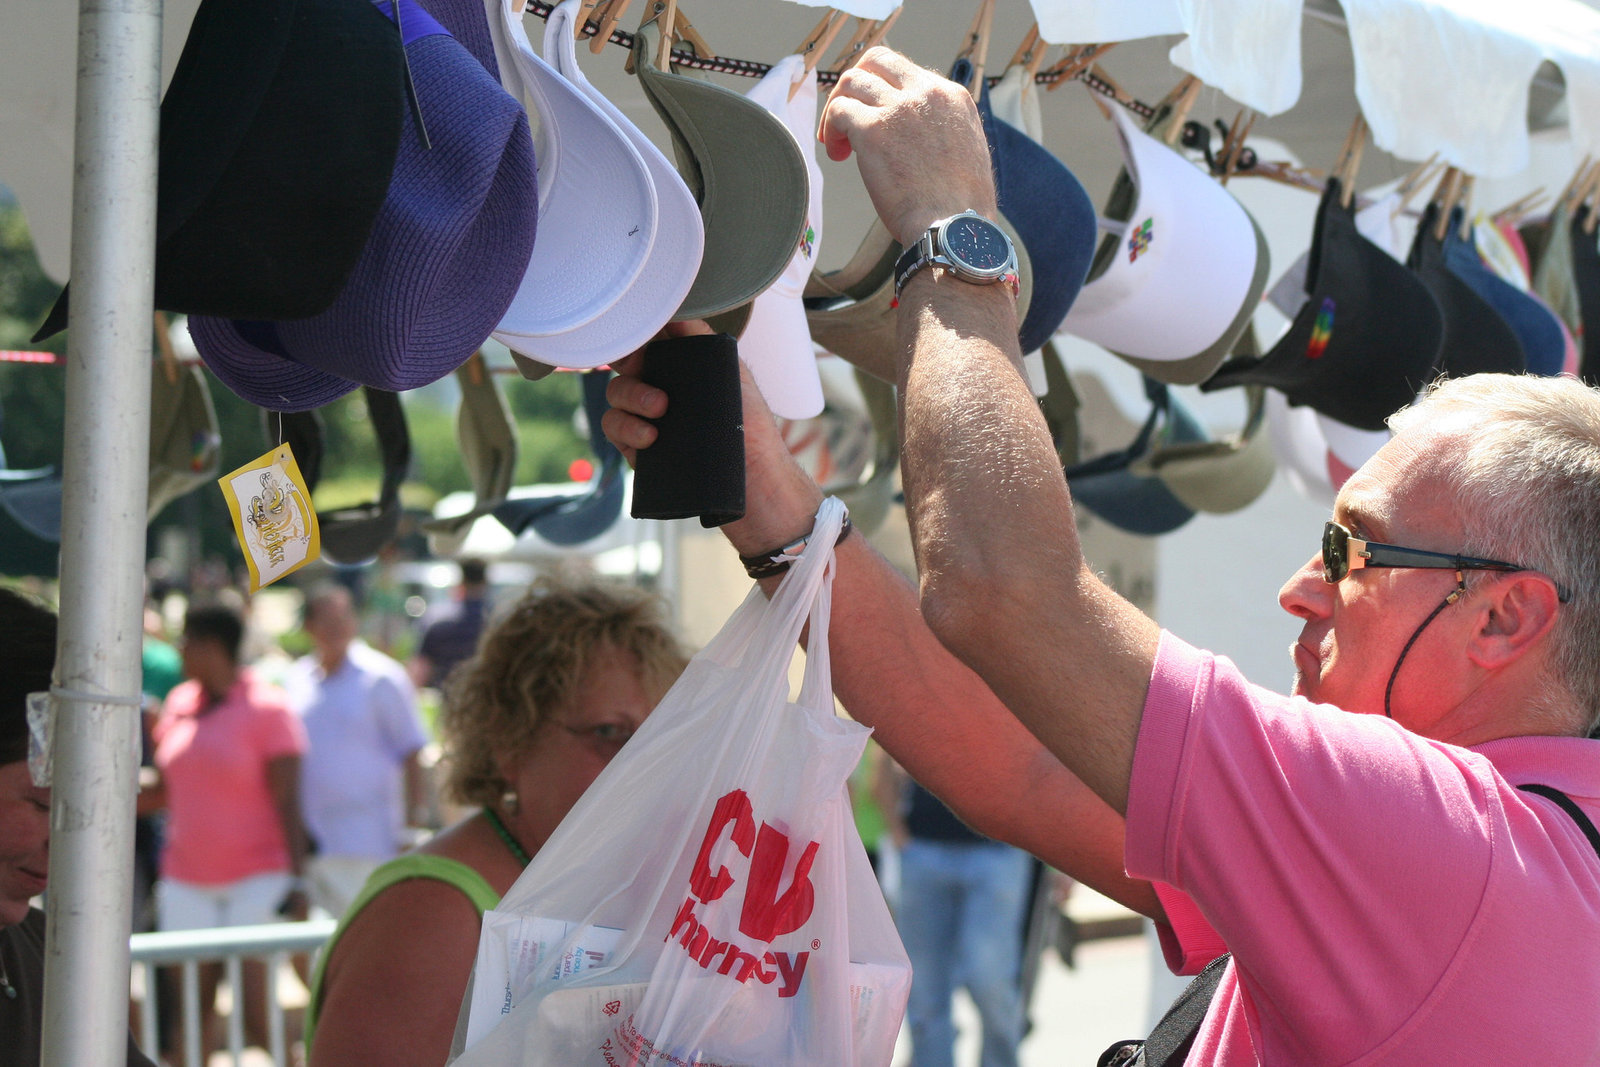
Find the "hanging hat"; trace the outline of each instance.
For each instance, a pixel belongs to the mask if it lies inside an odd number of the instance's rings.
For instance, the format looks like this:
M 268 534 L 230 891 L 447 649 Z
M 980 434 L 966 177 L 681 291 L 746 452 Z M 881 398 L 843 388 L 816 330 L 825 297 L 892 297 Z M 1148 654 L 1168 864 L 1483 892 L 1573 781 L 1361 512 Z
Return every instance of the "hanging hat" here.
M 1341 183 L 1330 178 L 1318 210 L 1307 279 L 1309 298 L 1285 333 L 1264 357 L 1232 359 L 1200 386 L 1205 391 L 1251 383 L 1269 386 L 1284 393 L 1291 404 L 1306 405 L 1362 429 L 1383 430 L 1387 416 L 1410 401 L 1430 378 L 1442 335 L 1441 314 L 1426 285 L 1358 231 L 1352 208 L 1341 204 Z
M 778 61 L 747 95 L 780 119 L 800 143 L 808 174 L 809 197 L 806 221 L 790 261 L 778 279 L 753 301 L 748 321 L 739 333 L 739 352 L 772 412 L 783 418 L 807 418 L 822 412 L 824 396 L 802 298 L 822 241 L 822 174 L 816 160 L 813 135 L 817 119 L 817 82 L 815 72 L 805 67 L 805 57 L 795 54 Z
M 1592 384 L 1600 381 L 1600 249 L 1595 232 L 1585 232 L 1594 206 L 1583 204 L 1573 213 L 1568 231 L 1570 243 L 1572 281 L 1581 310 L 1581 321 L 1587 328 L 1582 331 L 1581 377 Z
M 1101 239 L 1082 292 L 1061 329 L 1106 348 L 1153 377 L 1174 384 L 1194 384 L 1205 380 L 1221 363 L 1249 321 L 1266 286 L 1270 261 L 1266 242 L 1253 218 L 1221 184 L 1155 137 L 1137 128 L 1124 108 L 1113 106 L 1110 111 L 1125 163 L 1113 187 L 1103 215 L 1118 228 Z
M 197 366 L 154 362 L 152 370 L 147 521 L 153 520 L 169 503 L 216 479 L 219 472 L 220 437 L 215 409 L 202 370 Z
M 370 422 L 376 436 L 382 463 L 382 475 L 378 497 L 370 503 L 318 513 L 323 556 L 335 564 L 353 565 L 369 561 L 396 538 L 402 513 L 400 490 L 409 466 L 411 455 L 410 439 L 400 398 L 397 393 L 363 387 Z
M 1460 212 L 1458 208 L 1444 237 L 1443 254 L 1446 266 L 1454 275 L 1469 286 L 1504 322 L 1516 337 L 1525 357 L 1527 372 L 1547 376 L 1560 373 L 1565 352 L 1565 344 L 1560 330 L 1549 311 L 1528 294 L 1492 271 L 1481 257 L 1472 230 L 1463 238 L 1459 224 Z
M 399 0 L 406 53 L 430 147 L 423 147 L 412 122 L 404 122 L 392 180 L 371 235 L 341 294 L 326 311 L 308 318 L 273 321 L 192 316 L 188 322 L 199 352 L 216 375 L 240 396 L 264 407 L 288 411 L 318 407 L 362 384 L 385 390 L 408 390 L 439 379 L 466 360 L 490 334 L 511 301 L 529 261 L 537 215 L 532 146 L 525 112 L 498 84 L 482 6 L 477 0 Z
M 493 509 L 496 519 L 516 536 L 531 530 L 548 542 L 559 545 L 577 545 L 593 539 L 608 530 L 620 516 L 624 492 L 623 463 L 620 453 L 601 432 L 601 419 L 610 406 L 605 398 L 606 385 L 612 375 L 608 370 L 586 372 L 582 377 L 583 409 L 586 419 L 591 450 L 598 462 L 587 486 L 575 492 L 558 491 L 545 497 L 518 496 L 504 501 Z
M 513 482 L 519 447 L 511 413 L 490 369 L 479 352 L 454 373 L 462 395 L 456 423 L 457 440 L 474 495 L 471 507 L 463 513 L 443 516 L 420 523 L 428 538 L 431 553 L 451 557 L 460 551 L 472 524 L 507 499 Z
M 1174 442 L 1158 447 L 1129 467 L 1134 474 L 1155 476 L 1183 504 L 1193 511 L 1221 514 L 1239 511 L 1259 498 L 1271 483 L 1276 465 L 1268 437 L 1262 431 L 1265 425 L 1265 388 L 1246 387 L 1248 402 L 1246 421 L 1239 430 L 1220 439 L 1197 442 Z
M 1217 439 L 1198 442 L 1173 441 L 1156 447 L 1131 465 L 1133 472 L 1157 476 L 1182 503 L 1196 512 L 1231 513 L 1247 506 L 1261 495 L 1271 483 L 1276 467 L 1269 439 L 1262 431 L 1266 422 L 1264 386 L 1246 387 L 1247 413 L 1240 430 Z M 1259 354 L 1254 328 L 1247 327 L 1237 340 L 1233 350 L 1235 355 Z
M 1130 533 L 1153 536 L 1173 531 L 1194 517 L 1195 511 L 1182 501 L 1157 474 L 1138 472 L 1134 466 L 1154 449 L 1205 441 L 1205 432 L 1191 413 L 1171 395 L 1167 385 L 1146 376 L 1143 384 L 1152 409 L 1129 445 L 1068 467 L 1065 472 L 1074 502 L 1083 505 L 1108 522 Z M 1087 409 L 1116 404 L 1097 377 L 1083 376 L 1075 386 Z
M 1094 250 L 1095 216 L 1093 205 L 1076 176 L 1051 153 L 1020 130 L 994 117 L 986 83 L 978 94 L 978 107 L 993 166 L 999 212 L 1006 218 L 1027 251 L 1031 277 L 1031 299 L 1025 311 L 1019 306 L 1019 344 L 1023 353 L 1037 351 L 1060 326 L 1081 290 Z M 951 80 L 967 85 L 973 75 L 970 60 L 960 59 L 952 67 Z
M 1359 232 L 1398 261 L 1403 261 L 1407 247 L 1401 240 L 1394 222 L 1402 207 L 1400 194 L 1392 192 L 1357 209 L 1355 215 L 1356 225 Z M 1309 250 L 1300 255 L 1267 290 L 1264 299 L 1289 319 L 1293 319 L 1308 300 L 1306 280 L 1310 255 Z
M 642 269 L 611 306 L 583 326 L 533 341 L 505 333 L 496 337 L 511 346 L 513 358 L 525 378 L 538 379 L 556 365 L 574 368 L 595 367 L 619 358 L 645 344 L 677 312 L 700 267 L 705 239 L 699 210 L 690 191 L 670 162 L 646 135 L 586 79 L 578 65 L 571 23 L 578 16 L 579 0 L 566 0 L 547 17 L 544 41 L 544 58 L 618 128 L 641 156 L 656 199 L 655 236 Z M 603 203 L 610 212 L 611 200 L 597 189 L 590 194 L 590 205 Z M 588 216 L 590 206 L 581 206 L 573 212 L 574 221 Z
M 626 353 L 630 348 L 596 354 L 593 345 L 570 341 L 564 336 L 594 321 L 619 302 L 643 270 L 657 239 L 658 203 L 654 184 L 639 149 L 602 108 L 534 51 L 512 0 L 497 0 L 492 27 L 498 47 L 501 83 L 535 121 L 534 151 L 538 172 L 540 234 L 515 296 L 495 332 L 496 339 L 522 353 L 554 365 L 591 366 Z M 553 18 L 545 39 L 555 30 Z M 569 49 L 572 34 L 564 33 Z
M 675 317 L 681 319 L 703 318 L 746 303 L 771 285 L 787 267 L 805 225 L 808 201 L 806 164 L 798 142 L 785 125 L 759 104 L 720 85 L 658 70 L 653 64 L 661 29 L 650 21 L 634 37 L 634 71 L 646 97 L 668 127 L 679 171 L 699 205 L 705 233 L 704 255 L 694 283 Z
M 1526 356 L 1517 335 L 1492 306 L 1452 269 L 1446 258 L 1444 239 L 1436 235 L 1440 206 L 1430 202 L 1419 221 L 1407 264 L 1435 298 L 1443 319 L 1443 338 L 1433 373 L 1456 377 L 1482 372 L 1521 373 L 1527 368 Z M 1453 211 L 1449 228 L 1459 225 Z
M 197 10 L 160 111 L 154 305 L 172 311 L 255 319 L 301 318 L 322 312 L 334 301 L 358 261 L 388 188 L 405 117 L 404 56 L 396 29 L 366 0 L 204 0 Z M 64 290 L 34 338 L 36 342 L 66 328 L 68 295 Z

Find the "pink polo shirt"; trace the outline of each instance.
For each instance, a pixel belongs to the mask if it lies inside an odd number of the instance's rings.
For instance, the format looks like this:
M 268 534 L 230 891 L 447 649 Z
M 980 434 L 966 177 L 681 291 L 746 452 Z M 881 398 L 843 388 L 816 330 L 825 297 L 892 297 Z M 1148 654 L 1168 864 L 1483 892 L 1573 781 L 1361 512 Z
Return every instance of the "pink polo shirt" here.
M 306 747 L 305 733 L 282 691 L 246 669 L 219 704 L 207 709 L 199 683 L 187 680 L 171 691 L 153 731 L 156 765 L 161 771 L 167 787 L 168 815 L 161 865 L 162 877 L 199 885 L 224 885 L 258 874 L 291 870 L 288 846 L 267 780 L 266 765 L 277 757 L 302 755 Z
M 1187 1063 L 1212 1065 L 1600 1063 L 1600 859 L 1571 818 L 1551 801 L 1516 790 L 1518 784 L 1539 783 L 1564 791 L 1600 824 L 1600 741 L 1549 737 L 1504 738 L 1470 750 L 1426 740 L 1388 720 L 1276 694 L 1249 684 L 1233 664 L 1163 633 L 1146 702 L 1131 776 L 1125 859 L 1129 874 L 1156 882 L 1172 924 L 1160 928 L 1170 966 L 1192 974 L 1226 947 L 1234 953 Z

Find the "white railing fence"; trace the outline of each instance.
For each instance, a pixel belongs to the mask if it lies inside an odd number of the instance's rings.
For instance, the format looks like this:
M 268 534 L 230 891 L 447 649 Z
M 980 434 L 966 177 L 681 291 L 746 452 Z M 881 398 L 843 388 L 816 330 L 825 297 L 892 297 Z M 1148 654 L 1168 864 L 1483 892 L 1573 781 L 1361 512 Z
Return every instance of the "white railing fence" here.
M 234 1004 L 227 1022 L 227 1047 L 235 1067 L 242 1063 L 244 1036 L 242 964 L 245 959 L 264 959 L 268 970 L 268 1052 L 275 1067 L 289 1067 L 283 1008 L 277 994 L 278 977 L 292 954 L 318 950 L 332 934 L 337 923 L 330 919 L 304 922 L 137 934 L 130 937 L 131 965 L 143 969 L 144 1002 L 140 1015 L 139 1043 L 153 1059 L 159 1051 L 157 966 L 182 967 L 183 1067 L 202 1067 L 199 998 L 199 966 L 203 963 L 222 961 Z

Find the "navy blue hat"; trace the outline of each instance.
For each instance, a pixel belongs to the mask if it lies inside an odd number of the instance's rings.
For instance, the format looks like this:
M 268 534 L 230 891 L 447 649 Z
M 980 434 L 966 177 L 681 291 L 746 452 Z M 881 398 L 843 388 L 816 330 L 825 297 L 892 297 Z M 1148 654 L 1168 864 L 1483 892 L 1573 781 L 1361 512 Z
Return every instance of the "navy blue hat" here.
M 1097 240 L 1095 207 L 1080 182 L 1053 154 L 1016 128 L 993 116 L 986 83 L 978 95 L 978 106 L 990 152 L 996 184 L 998 208 L 1015 229 L 1024 244 L 1032 274 L 1032 297 L 1019 327 L 1019 343 L 1023 353 L 1039 350 L 1060 327 L 1085 281 Z M 965 85 L 973 74 L 969 59 L 955 62 L 950 78 Z
M 362 385 L 398 392 L 436 381 L 466 361 L 496 327 L 516 292 L 531 254 L 538 210 L 533 149 L 526 111 L 499 84 L 483 4 L 477 0 L 400 0 L 401 26 L 419 108 L 431 147 L 424 147 L 412 122 L 402 123 L 400 147 L 386 199 L 348 282 L 328 310 L 308 318 L 278 321 L 190 317 L 190 329 L 200 353 L 215 374 L 238 395 L 263 407 L 292 412 L 320 406 Z
M 294 318 L 317 314 L 332 304 L 354 268 L 384 199 L 398 149 L 404 110 L 404 55 L 399 33 L 365 0 L 202 0 L 160 108 L 154 306 L 176 312 L 258 318 Z M 34 341 L 66 328 L 68 298 L 64 290 Z
M 1480 257 L 1472 231 L 1462 238 L 1459 225 L 1461 213 L 1458 208 L 1452 215 L 1452 220 L 1444 241 L 1444 258 L 1449 269 L 1487 302 L 1517 336 L 1527 360 L 1527 371 L 1546 376 L 1560 374 L 1564 362 L 1566 342 L 1556 319 L 1547 307 L 1491 270 Z
M 1595 233 L 1585 231 L 1593 208 L 1585 203 L 1573 213 L 1569 232 L 1571 241 L 1573 285 L 1576 289 L 1584 326 L 1580 371 L 1582 379 L 1592 384 L 1600 382 L 1600 246 Z

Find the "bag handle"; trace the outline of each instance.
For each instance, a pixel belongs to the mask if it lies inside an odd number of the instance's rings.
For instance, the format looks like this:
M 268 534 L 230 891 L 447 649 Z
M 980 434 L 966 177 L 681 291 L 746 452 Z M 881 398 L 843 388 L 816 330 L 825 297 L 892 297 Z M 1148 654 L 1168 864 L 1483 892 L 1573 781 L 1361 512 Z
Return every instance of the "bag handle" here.
M 786 686 L 787 671 L 802 630 L 816 613 L 818 597 L 826 599 L 831 591 L 831 565 L 835 544 L 847 510 L 837 497 L 827 497 L 819 508 L 806 548 L 793 563 L 769 600 L 759 588 L 753 588 L 736 615 L 750 615 L 750 626 L 728 625 L 700 653 L 724 665 L 747 673 L 752 680 L 771 674 L 771 684 Z M 816 678 L 827 679 L 826 637 L 828 616 L 825 607 L 813 625 L 813 635 L 822 635 L 821 643 L 813 642 L 822 654 L 820 664 L 812 664 L 816 651 L 808 655 L 807 674 L 810 691 L 814 698 Z

